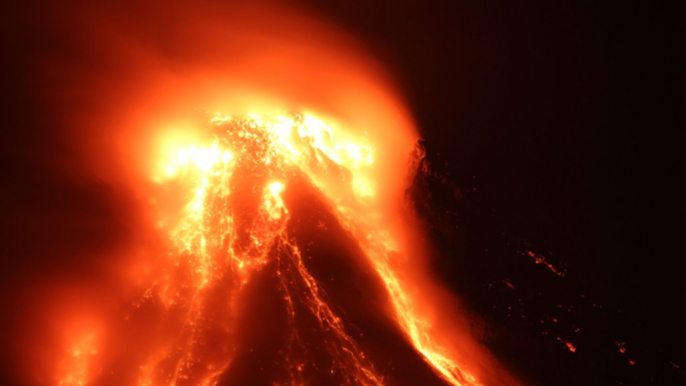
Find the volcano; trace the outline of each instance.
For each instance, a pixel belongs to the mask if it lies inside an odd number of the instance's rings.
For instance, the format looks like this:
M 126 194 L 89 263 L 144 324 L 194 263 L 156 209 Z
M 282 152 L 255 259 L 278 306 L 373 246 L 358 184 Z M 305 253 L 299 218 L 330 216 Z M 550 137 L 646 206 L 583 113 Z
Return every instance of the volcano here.
M 395 271 L 401 252 L 393 249 L 394 240 L 378 221 L 379 213 L 361 211 L 365 205 L 356 199 L 355 176 L 345 166 L 373 165 L 372 151 L 350 143 L 336 143 L 334 133 L 320 121 L 308 116 L 294 114 L 272 118 L 213 118 L 214 143 L 205 148 L 181 149 L 171 160 L 164 179 L 158 181 L 161 193 L 189 200 L 170 215 L 170 204 L 161 212 L 161 227 L 169 231 L 172 250 L 158 261 L 152 283 L 114 319 L 106 322 L 101 335 L 90 335 L 86 347 L 75 346 L 65 362 L 61 384 L 224 385 L 298 385 L 303 384 L 392 385 L 480 385 L 472 375 L 460 368 L 431 336 L 430 326 L 415 314 L 411 296 L 404 292 L 403 280 Z M 367 187 L 358 194 L 372 194 Z
M 0 385 L 469 385 L 685 384 L 680 304 L 683 285 L 678 263 L 683 195 L 673 185 L 681 149 L 669 127 L 683 121 L 680 95 L 665 95 L 682 69 L 675 60 L 677 28 L 653 39 L 643 33 L 648 6 L 623 11 L 601 4 L 482 3 L 429 1 L 353 3 L 334 0 L 186 1 L 71 1 L 11 3 L 0 5 L 2 140 L 0 144 L 0 241 L 1 251 Z M 664 10 L 654 19 L 666 29 L 678 13 Z M 670 66 L 646 65 L 659 60 Z

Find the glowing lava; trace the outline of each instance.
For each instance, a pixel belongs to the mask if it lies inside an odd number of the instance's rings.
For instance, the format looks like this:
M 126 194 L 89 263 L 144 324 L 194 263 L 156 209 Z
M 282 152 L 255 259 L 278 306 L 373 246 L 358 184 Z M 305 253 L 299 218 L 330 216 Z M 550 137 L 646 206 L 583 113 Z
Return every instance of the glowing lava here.
M 425 246 L 406 202 L 405 191 L 413 174 L 412 153 L 419 136 L 411 117 L 383 67 L 364 53 L 355 39 L 320 20 L 278 4 L 232 5 L 210 2 L 121 5 L 77 3 L 26 19 L 30 26 L 54 40 L 31 75 L 45 86 L 40 96 L 44 116 L 67 151 L 42 160 L 121 199 L 96 224 L 122 223 L 122 234 L 86 256 L 74 272 L 36 280 L 36 291 L 28 294 L 31 323 L 14 342 L 22 365 L 17 378 L 29 383 L 71 385 L 441 385 L 516 384 L 471 337 L 468 323 L 460 316 L 453 296 L 442 290 L 430 272 Z M 217 115 L 197 117 L 198 111 L 220 111 Z M 59 216 L 57 228 L 72 217 Z M 69 251 L 57 256 L 69 262 Z
M 181 148 L 165 162 L 164 176 L 156 179 L 162 187 L 181 182 L 188 201 L 176 221 L 164 220 L 162 228 L 170 232 L 174 249 L 166 258 L 162 273 L 135 304 L 133 313 L 156 307 L 162 307 L 163 319 L 174 329 L 174 340 L 147 351 L 134 378 L 138 385 L 214 385 L 231 366 L 236 352 L 235 333 L 236 308 L 253 276 L 269 264 L 274 264 L 291 331 L 281 355 L 280 364 L 287 376 L 283 381 L 290 385 L 306 384 L 307 370 L 313 362 L 297 327 L 303 311 L 314 317 L 325 336 L 325 348 L 332 359 L 329 365 L 332 380 L 345 384 L 382 385 L 385 381 L 347 330 L 344 322 L 327 299 L 326 291 L 307 269 L 300 247 L 289 230 L 290 214 L 282 194 L 293 185 L 311 184 L 324 194 L 343 227 L 356 238 L 388 292 L 397 323 L 416 349 L 445 380 L 454 385 L 477 385 L 475 378 L 461 369 L 432 337 L 430 324 L 416 313 L 412 297 L 407 294 L 402 281 L 392 268 L 399 256 L 398 244 L 381 222 L 381 214 L 365 204 L 365 197 L 375 196 L 373 181 L 364 180 L 364 170 L 374 167 L 374 148 L 337 138 L 330 128 L 314 117 L 292 114 L 287 116 L 239 118 L 216 116 L 211 120 L 215 139 L 208 146 Z M 88 358 L 74 351 L 79 359 L 66 369 L 60 385 L 88 384 L 94 380 L 88 371 Z M 304 304 L 305 310 L 299 310 L 296 302 Z

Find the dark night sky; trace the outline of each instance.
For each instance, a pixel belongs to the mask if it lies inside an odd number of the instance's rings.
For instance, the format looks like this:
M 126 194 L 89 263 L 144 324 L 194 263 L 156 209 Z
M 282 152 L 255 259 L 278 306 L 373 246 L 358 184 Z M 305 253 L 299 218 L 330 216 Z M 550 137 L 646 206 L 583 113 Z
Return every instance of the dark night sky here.
M 686 294 L 684 238 L 684 130 L 686 126 L 686 95 L 682 78 L 684 68 L 684 14 L 674 5 L 656 2 L 444 1 L 378 1 L 353 4 L 349 1 L 325 0 L 309 4 L 361 38 L 394 71 L 405 92 L 431 157 L 442 162 L 440 168 L 460 189 L 469 190 L 468 210 L 476 214 L 486 233 L 505 233 L 500 243 L 526 244 L 538 251 L 552 254 L 567 267 L 571 290 L 592 294 L 611 310 L 621 310 L 620 324 L 607 327 L 627 332 L 630 339 L 651 344 L 649 350 L 666 348 L 674 360 L 685 366 L 684 335 Z M 17 118 L 32 109 L 25 103 L 32 91 L 21 83 L 24 31 L 2 21 L 2 120 L 6 130 L 0 155 L 11 162 L 41 132 L 29 120 Z M 12 192 L 23 172 L 17 165 L 5 165 L 3 207 L 14 205 L 22 192 Z M 451 274 L 451 259 L 470 259 L 445 252 L 446 282 L 459 279 L 459 273 Z M 3 4 L 2 13 L 12 19 L 11 5 Z M 579 371 L 591 371 L 589 363 L 581 363 Z M 27 180 L 41 173 L 28 170 Z
M 683 81 L 684 57 L 682 12 L 670 4 L 634 2 L 516 2 L 383 2 L 367 7 L 349 7 L 348 2 L 334 2 L 330 12 L 367 38 L 383 58 L 396 65 L 431 153 L 438 153 L 462 188 L 477 188 L 478 211 L 490 219 L 491 227 L 508 233 L 507 241 L 527 241 L 540 251 L 553 253 L 568 266 L 571 280 L 577 280 L 576 290 L 590 292 L 621 316 L 610 329 L 670 350 L 674 358 L 683 359 L 685 286 L 682 242 L 684 235 L 683 153 L 686 103 Z
M 640 308 L 660 307 L 653 299 L 670 298 L 676 301 L 683 271 L 678 269 L 682 208 L 679 188 L 684 120 L 685 97 L 679 76 L 683 65 L 677 10 L 666 6 L 626 4 L 617 8 L 595 2 L 566 5 L 523 3 L 517 5 L 482 2 L 424 2 L 420 5 L 381 2 L 371 8 L 350 10 L 343 4 L 331 6 L 336 14 L 370 37 L 384 58 L 397 65 L 424 135 L 430 145 L 463 172 L 474 174 L 497 215 L 514 232 L 520 232 L 546 248 L 553 249 L 598 281 L 610 280 L 616 288 L 616 297 L 635 298 Z M 668 307 L 659 311 L 676 316 Z

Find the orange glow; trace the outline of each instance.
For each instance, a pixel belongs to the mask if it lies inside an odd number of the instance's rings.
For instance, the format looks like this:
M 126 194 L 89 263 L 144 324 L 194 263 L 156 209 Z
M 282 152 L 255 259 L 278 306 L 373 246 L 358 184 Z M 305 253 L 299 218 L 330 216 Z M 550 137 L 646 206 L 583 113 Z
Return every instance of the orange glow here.
M 59 385 L 86 385 L 94 376 L 94 372 L 91 367 L 98 353 L 96 341 L 96 333 L 86 333 L 73 340 L 67 356 L 64 359 L 62 373 L 60 379 Z
M 241 287 L 273 258 L 290 259 L 298 274 L 296 278 L 303 281 L 307 306 L 320 323 L 336 334 L 336 343 L 329 346 L 330 351 L 344 350 L 348 363 L 331 371 L 348 372 L 348 376 L 365 384 L 383 384 L 383 378 L 373 368 L 321 294 L 322 289 L 303 263 L 299 247 L 294 244 L 287 230 L 288 210 L 281 196 L 286 186 L 280 180 L 301 172 L 330 199 L 338 218 L 352 234 L 367 234 L 366 238 L 358 241 L 377 271 L 389 294 L 396 321 L 415 347 L 446 381 L 454 385 L 478 385 L 476 378 L 462 369 L 444 348 L 433 339 L 431 322 L 421 314 L 392 265 L 400 246 L 383 224 L 384 219 L 374 206 L 365 206 L 365 197 L 374 195 L 374 190 L 346 192 L 341 180 L 350 171 L 353 178 L 347 183 L 353 187 L 357 177 L 373 166 L 373 148 L 360 146 L 352 142 L 339 142 L 333 130 L 314 117 L 295 114 L 267 117 L 254 115 L 247 119 L 215 116 L 211 121 L 218 138 L 204 148 L 193 146 L 177 149 L 176 154 L 170 152 L 165 167 L 169 181 L 178 178 L 193 181 L 188 205 L 180 221 L 170 229 L 177 250 L 169 264 L 174 268 L 145 293 L 157 293 L 168 310 L 184 304 L 189 317 L 185 322 L 196 334 L 201 334 L 208 317 L 198 310 L 206 308 L 205 291 L 216 286 L 229 275 L 238 278 L 238 288 L 224 288 L 240 298 Z M 180 379 L 192 379 L 199 384 L 214 384 L 219 374 L 231 364 L 230 356 L 214 364 L 211 371 L 192 369 L 188 361 L 213 362 L 211 358 L 204 357 L 190 341 L 182 347 L 183 356 L 177 358 L 174 372 L 163 369 L 161 359 L 170 357 L 171 352 L 165 351 L 155 354 L 152 361 L 142 367 L 147 370 L 138 380 L 139 384 L 174 384 Z M 242 239 L 232 209 L 222 205 L 205 204 L 231 198 L 234 184 L 251 185 L 251 192 L 261 191 L 260 206 L 246 240 Z M 296 317 L 291 298 L 294 289 L 290 278 L 281 280 L 291 319 Z M 236 177 L 236 168 L 246 168 L 265 177 Z M 217 248 L 222 245 L 229 246 L 228 256 L 218 260 L 223 254 Z M 186 271 L 180 275 L 190 281 L 179 283 L 177 270 Z M 182 296 L 184 287 L 189 287 L 190 292 Z M 330 174 L 337 174 L 338 178 L 332 179 Z M 363 160 L 360 149 L 366 152 Z M 287 276 L 279 270 L 276 274 Z M 274 257 L 274 249 L 280 252 Z
M 102 269 L 114 273 L 105 279 L 118 285 L 83 284 L 83 292 L 101 285 L 108 301 L 86 307 L 102 325 L 68 334 L 69 342 L 57 344 L 59 353 L 41 361 L 49 379 L 60 385 L 115 384 L 158 385 L 218 385 L 259 347 L 244 343 L 254 324 L 267 323 L 270 330 L 286 329 L 275 355 L 278 379 L 272 384 L 307 385 L 316 374 L 327 373 L 336 384 L 385 385 L 392 373 L 376 361 L 384 352 L 358 339 L 356 327 L 346 321 L 347 313 L 332 301 L 329 286 L 313 271 L 311 251 L 319 240 L 312 236 L 309 244 L 298 241 L 301 224 L 316 217 L 316 231 L 335 227 L 346 241 L 352 264 L 379 294 L 353 294 L 347 296 L 374 299 L 374 319 L 397 332 L 440 380 L 455 386 L 518 384 L 473 340 L 455 301 L 432 278 L 424 244 L 405 200 L 413 148 L 419 137 L 410 114 L 384 68 L 367 55 L 355 39 L 315 17 L 272 3 L 255 6 L 204 6 L 140 6 L 132 16 L 116 6 L 106 12 L 85 12 L 76 16 L 94 22 L 96 44 L 85 43 L 94 62 L 108 63 L 116 57 L 116 69 L 87 69 L 77 85 L 63 86 L 90 103 L 91 109 L 73 112 L 65 135 L 76 150 L 82 174 L 135 197 L 139 207 L 133 242 L 118 252 L 127 255 Z M 270 293 L 285 311 L 264 317 L 245 315 L 262 302 L 268 303 Z M 47 318 L 45 330 L 63 330 L 63 298 Z M 322 347 L 312 349 L 303 336 L 315 330 Z M 324 365 L 314 363 L 321 357 L 332 358 Z M 44 292 L 67 285 L 58 282 Z
M 224 355 L 207 355 L 200 346 L 207 345 L 208 327 L 220 325 L 222 330 L 231 331 L 231 322 L 207 319 L 208 295 L 219 288 L 230 293 L 229 304 L 240 298 L 242 289 L 258 271 L 275 258 L 280 259 L 279 265 L 290 265 L 295 268 L 296 276 L 277 270 L 291 319 L 296 319 L 292 291 L 305 291 L 297 296 L 306 298 L 305 304 L 323 327 L 335 335 L 334 343 L 329 343 L 328 349 L 342 358 L 332 371 L 346 373 L 348 378 L 372 385 L 383 385 L 383 378 L 373 367 L 321 293 L 322 289 L 303 262 L 301 251 L 287 231 L 289 212 L 282 196 L 289 181 L 301 173 L 328 198 L 339 220 L 351 234 L 361 236 L 358 241 L 388 291 L 395 320 L 419 353 L 449 383 L 455 385 L 479 385 L 476 377 L 460 367 L 448 350 L 436 341 L 432 324 L 417 303 L 428 301 L 411 295 L 394 267 L 402 267 L 402 244 L 385 225 L 385 215 L 365 199 L 375 194 L 374 190 L 345 190 L 355 186 L 355 179 L 374 167 L 374 148 L 361 146 L 353 142 L 339 142 L 335 132 L 321 121 L 308 115 L 291 114 L 272 117 L 253 116 L 247 119 L 216 116 L 210 120 L 216 138 L 204 147 L 194 145 L 165 152 L 167 159 L 163 163 L 165 178 L 155 178 L 160 186 L 179 179 L 189 183 L 188 202 L 178 222 L 162 228 L 171 234 L 174 247 L 160 277 L 145 292 L 138 307 L 152 297 L 158 298 L 168 312 L 182 312 L 186 317 L 182 322 L 182 331 L 188 330 L 189 337 L 176 345 L 154 350 L 142 366 L 136 382 L 142 385 L 175 384 L 181 380 L 191 380 L 195 384 L 215 384 L 219 375 L 231 365 L 230 339 L 225 343 Z M 252 193 L 260 192 L 258 209 L 247 229 L 240 228 L 241 215 L 225 204 L 235 195 L 238 200 L 247 200 L 239 190 L 247 185 Z M 80 363 L 61 382 L 84 378 L 84 364 Z M 227 277 L 235 281 L 236 286 L 226 286 Z M 290 368 L 291 380 L 297 384 L 297 376 Z M 293 280 L 302 281 L 303 285 L 294 287 Z M 305 365 L 289 363 L 288 367 Z M 198 367 L 198 362 L 211 365 Z

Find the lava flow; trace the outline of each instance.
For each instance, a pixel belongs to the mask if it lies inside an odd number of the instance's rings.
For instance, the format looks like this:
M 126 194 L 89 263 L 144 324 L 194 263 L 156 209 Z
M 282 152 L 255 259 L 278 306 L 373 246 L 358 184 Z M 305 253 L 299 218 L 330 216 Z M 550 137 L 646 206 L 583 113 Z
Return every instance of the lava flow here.
M 22 374 L 16 376 L 26 383 L 74 385 L 489 385 L 517 384 L 470 335 L 469 320 L 460 314 L 455 298 L 440 287 L 430 273 L 428 254 L 404 194 L 415 167 L 412 153 L 419 134 L 383 67 L 365 55 L 354 39 L 324 22 L 275 4 L 231 7 L 215 3 L 147 5 L 77 5 L 27 18 L 29 24 L 54 40 L 33 71 L 43 85 L 44 121 L 55 126 L 55 136 L 72 154 L 46 152 L 39 157 L 75 180 L 107 187 L 97 194 L 111 198 L 112 213 L 88 212 L 82 222 L 75 216 L 61 216 L 53 223 L 84 228 L 101 223 L 126 223 L 120 237 L 84 257 L 79 270 L 56 271 L 30 294 L 34 307 L 31 326 L 21 327 L 15 345 Z M 69 248 L 57 243 L 69 268 Z
M 383 283 L 383 289 L 376 288 L 376 297 L 388 298 L 395 322 L 414 348 L 441 378 L 453 385 L 479 385 L 474 376 L 462 369 L 433 336 L 431 323 L 416 312 L 417 305 L 394 267 L 404 258 L 398 242 L 384 225 L 382 215 L 366 204 L 375 194 L 374 181 L 365 179 L 365 171 L 374 167 L 374 148 L 340 138 L 324 123 L 310 115 L 291 114 L 272 117 L 233 118 L 216 115 L 211 121 L 214 139 L 207 145 L 176 149 L 164 165 L 163 174 L 155 178 L 162 191 L 187 198 L 188 202 L 174 217 L 162 210 L 160 226 L 171 235 L 173 250 L 163 259 L 159 275 L 127 311 L 124 329 L 145 325 L 153 335 L 160 329 L 169 334 L 154 345 L 138 347 L 136 357 L 141 361 L 124 377 L 106 366 L 98 372 L 91 371 L 92 363 L 100 350 L 97 345 L 72 351 L 64 364 L 60 385 L 77 385 L 104 382 L 114 373 L 116 381 L 142 385 L 211 385 L 228 382 L 241 364 L 241 314 L 254 307 L 245 304 L 255 300 L 251 292 L 261 285 L 253 282 L 274 279 L 279 298 L 271 306 L 283 308 L 285 315 L 272 311 L 268 323 L 284 322 L 287 327 L 284 337 L 276 339 L 277 350 L 266 355 L 274 360 L 273 384 L 317 384 L 384 385 L 386 376 L 374 364 L 358 342 L 364 328 L 348 323 L 329 293 L 326 285 L 315 278 L 319 263 L 308 262 L 316 255 L 310 246 L 318 240 L 302 233 L 314 231 L 306 223 L 311 212 L 325 208 L 334 215 L 332 220 L 318 214 L 314 227 L 324 232 L 331 226 L 338 227 L 361 248 L 356 266 L 374 270 L 365 279 Z M 295 201 L 305 199 L 323 201 L 305 206 Z M 87 345 L 99 337 L 90 335 Z

